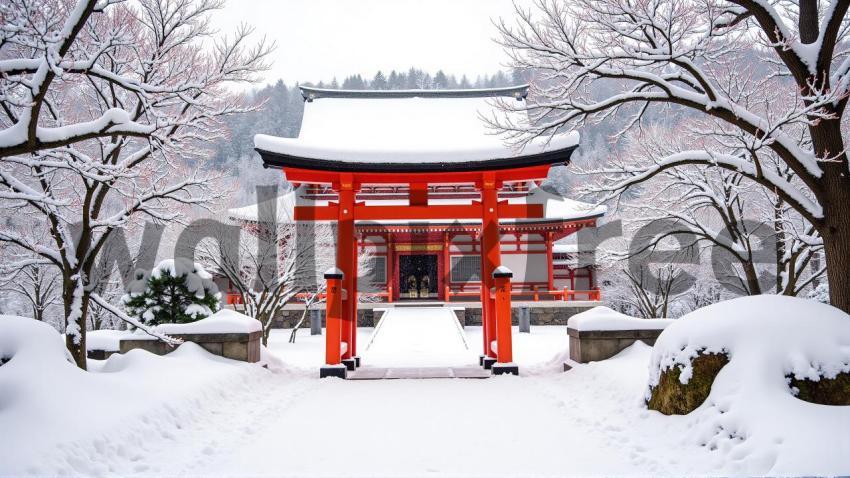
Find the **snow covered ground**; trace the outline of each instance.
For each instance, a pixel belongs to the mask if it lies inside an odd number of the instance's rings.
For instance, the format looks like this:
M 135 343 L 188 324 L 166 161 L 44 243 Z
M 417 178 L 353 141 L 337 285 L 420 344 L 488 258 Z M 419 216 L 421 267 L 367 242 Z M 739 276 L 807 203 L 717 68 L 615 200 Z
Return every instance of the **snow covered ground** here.
M 799 454 L 781 443 L 795 434 L 778 416 L 770 429 L 777 439 L 753 448 L 746 439 L 705 447 L 704 431 L 718 409 L 670 418 L 643 407 L 652 348 L 638 343 L 611 360 L 579 366 L 564 374 L 558 370 L 569 345 L 564 327 L 532 327 L 532 334 L 514 334 L 515 358 L 524 376 L 501 376 L 484 380 L 464 379 L 349 381 L 316 379 L 323 354 L 323 336 L 309 336 L 309 329 L 300 330 L 295 344 L 288 343 L 289 330 L 273 330 L 270 343 L 272 370 L 216 358 L 188 343 L 166 358 L 140 352 L 92 363 L 93 374 L 56 364 L 64 360 L 55 350 L 41 368 L 28 370 L 44 380 L 27 379 L 10 368 L 14 359 L 0 368 L 0 475 L 50 475 L 155 476 L 419 476 L 730 475 L 777 475 L 807 471 L 814 474 L 850 474 L 850 462 L 819 462 L 816 445 Z M 825 407 L 797 401 L 797 409 L 820 408 L 823 455 L 850 454 L 847 407 Z M 463 331 L 472 350 L 481 348 L 481 327 L 468 327 Z M 374 330 L 361 327 L 358 338 L 361 350 Z M 18 398 L 41 398 L 23 404 Z M 42 342 L 51 342 L 45 331 Z

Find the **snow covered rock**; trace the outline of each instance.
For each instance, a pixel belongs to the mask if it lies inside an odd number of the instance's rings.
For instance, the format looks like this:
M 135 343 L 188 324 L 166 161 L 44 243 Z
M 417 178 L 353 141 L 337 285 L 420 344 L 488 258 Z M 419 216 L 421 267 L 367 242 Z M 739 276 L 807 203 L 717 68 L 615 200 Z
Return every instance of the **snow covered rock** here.
M 693 417 L 694 436 L 698 443 L 725 455 L 725 459 L 740 459 L 748 454 L 760 453 L 759 464 L 766 469 L 779 469 L 784 474 L 820 474 L 829 470 L 846 469 L 846 427 L 850 422 L 850 407 L 833 407 L 808 403 L 796 397 L 790 382 L 794 380 L 830 381 L 850 371 L 850 316 L 831 306 L 810 300 L 781 296 L 766 295 L 739 298 L 714 304 L 688 314 L 667 327 L 656 342 L 650 363 L 648 386 L 645 397 L 651 404 L 660 384 L 672 382 L 667 374 L 673 369 L 680 385 L 702 380 L 698 357 L 717 355 L 728 357 L 728 364 L 706 367 L 705 372 L 717 372 L 707 397 L 688 417 Z M 822 445 L 827 442 L 836 443 L 835 449 L 825 450 Z
M 262 324 L 257 320 L 229 309 L 223 309 L 210 316 L 195 322 L 178 324 L 161 324 L 154 327 L 155 332 L 178 338 L 186 342 L 194 342 L 209 352 L 226 358 L 254 363 L 261 360 Z M 141 331 L 136 332 L 122 338 L 120 345 L 120 353 L 127 353 L 137 348 L 159 355 L 171 354 L 174 349 L 152 336 Z
M 569 353 L 571 360 L 578 363 L 585 363 L 609 359 L 613 357 L 636 342 L 640 341 L 652 346 L 664 328 L 673 321 L 669 319 L 640 319 L 628 316 L 606 307 L 600 306 L 570 317 L 567 330 L 570 342 Z
M 162 324 L 156 327 L 157 331 L 170 335 L 189 334 L 226 334 L 243 333 L 248 334 L 262 331 L 262 324 L 257 320 L 241 313 L 228 309 L 223 309 L 214 313 L 208 317 L 194 322 L 182 324 Z

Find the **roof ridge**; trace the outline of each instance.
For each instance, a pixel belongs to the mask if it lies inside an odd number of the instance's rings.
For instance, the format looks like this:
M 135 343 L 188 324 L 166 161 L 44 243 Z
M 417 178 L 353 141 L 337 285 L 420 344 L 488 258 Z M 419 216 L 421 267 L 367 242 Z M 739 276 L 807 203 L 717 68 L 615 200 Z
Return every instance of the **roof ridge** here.
M 475 98 L 498 97 L 512 97 L 518 100 L 525 99 L 528 93 L 529 85 L 523 84 L 507 87 L 466 89 L 421 89 L 399 90 L 360 90 L 340 89 L 318 88 L 306 86 L 300 86 L 301 93 L 304 100 L 308 102 L 321 98 L 366 98 L 371 99 L 394 98 Z

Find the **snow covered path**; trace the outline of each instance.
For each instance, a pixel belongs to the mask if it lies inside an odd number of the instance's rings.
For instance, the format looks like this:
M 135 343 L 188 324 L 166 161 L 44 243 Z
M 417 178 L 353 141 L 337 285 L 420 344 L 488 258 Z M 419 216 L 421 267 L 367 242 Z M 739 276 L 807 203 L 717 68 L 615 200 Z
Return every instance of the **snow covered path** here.
M 440 307 L 420 308 L 392 308 L 385 313 L 369 342 L 363 347 L 359 347 L 365 367 L 425 367 L 476 365 L 478 356 L 467 343 L 462 329 L 452 309 Z
M 215 456 L 202 468 L 195 464 L 174 472 L 239 475 L 244 472 L 254 475 L 319 476 L 492 476 L 541 475 L 607 473 L 627 473 L 633 466 L 628 455 L 605 443 L 601 434 L 582 434 L 569 413 L 564 413 L 564 402 L 544 392 L 534 383 L 518 387 L 517 378 L 508 377 L 490 380 L 441 380 L 325 381 L 297 399 L 275 409 L 268 422 L 246 440 L 218 444 Z
M 210 403 L 204 419 L 146 447 L 145 456 L 155 457 L 155 466 L 137 466 L 138 476 L 162 475 L 231 476 L 469 476 L 663 474 L 716 473 L 721 462 L 711 464 L 709 453 L 687 439 L 688 433 L 682 421 L 666 419 L 638 407 L 650 348 L 639 345 L 617 359 L 580 368 L 569 373 L 519 377 L 505 376 L 482 380 L 414 380 L 348 381 L 315 379 L 315 371 L 271 374 L 259 389 L 244 390 L 223 403 Z M 113 469 L 129 470 L 124 465 Z

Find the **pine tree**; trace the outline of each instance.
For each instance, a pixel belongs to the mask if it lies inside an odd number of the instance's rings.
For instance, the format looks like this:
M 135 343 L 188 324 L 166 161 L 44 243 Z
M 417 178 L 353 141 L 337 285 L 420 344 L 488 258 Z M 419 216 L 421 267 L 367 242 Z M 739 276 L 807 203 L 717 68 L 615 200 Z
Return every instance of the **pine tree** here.
M 388 88 L 388 83 L 386 78 L 383 73 L 379 70 L 375 75 L 371 83 L 371 89 L 380 90 L 384 90 Z
M 392 70 L 388 78 L 388 89 L 395 90 L 402 88 L 403 82 L 400 78 L 399 74 L 394 70 Z
M 121 298 L 126 311 L 130 315 L 149 325 L 156 325 L 164 323 L 187 323 L 196 321 L 209 316 L 220 308 L 220 295 L 211 275 L 198 264 L 185 259 L 164 260 L 148 274 L 138 270 L 135 280 L 129 286 L 129 292 Z
M 434 77 L 433 84 L 434 89 L 445 89 L 449 87 L 449 80 L 443 70 L 438 70 Z
M 422 74 L 421 70 L 411 67 L 408 72 L 407 75 L 405 89 L 420 89 L 420 82 Z

